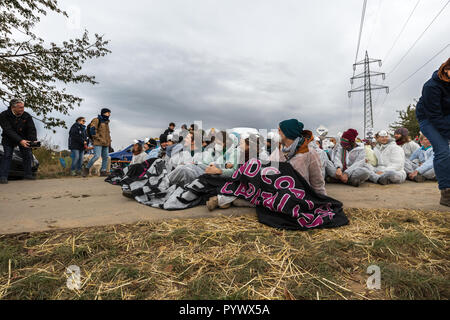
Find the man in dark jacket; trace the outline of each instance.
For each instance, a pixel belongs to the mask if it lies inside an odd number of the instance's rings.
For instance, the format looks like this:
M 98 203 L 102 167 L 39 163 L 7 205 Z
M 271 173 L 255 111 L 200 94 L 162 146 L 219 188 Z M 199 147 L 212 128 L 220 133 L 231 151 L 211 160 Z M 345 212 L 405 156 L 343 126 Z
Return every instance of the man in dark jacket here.
M 423 86 L 422 95 L 417 104 L 416 109 L 416 116 L 419 122 L 421 132 L 429 139 L 434 151 L 434 159 L 433 164 L 441 195 L 440 204 L 450 206 L 450 151 L 449 147 L 450 135 L 450 57 L 439 69 L 433 73 L 432 78 L 427 81 Z
M 74 176 L 81 173 L 81 168 L 83 161 L 84 151 L 87 146 L 87 140 L 86 127 L 85 125 L 86 121 L 84 117 L 79 117 L 76 121 L 72 126 L 69 132 L 69 148 L 71 151 L 72 164 L 71 167 L 71 174 Z
M 31 115 L 24 111 L 24 102 L 19 99 L 14 99 L 10 101 L 9 108 L 1 113 L 0 114 L 0 125 L 2 129 L 2 143 L 4 151 L 4 155 L 0 165 L 0 184 L 6 184 L 10 168 L 14 147 L 19 146 L 23 161 L 24 171 L 24 179 L 35 180 L 32 174 L 32 154 L 30 146 L 30 142 L 37 142 L 37 132 Z

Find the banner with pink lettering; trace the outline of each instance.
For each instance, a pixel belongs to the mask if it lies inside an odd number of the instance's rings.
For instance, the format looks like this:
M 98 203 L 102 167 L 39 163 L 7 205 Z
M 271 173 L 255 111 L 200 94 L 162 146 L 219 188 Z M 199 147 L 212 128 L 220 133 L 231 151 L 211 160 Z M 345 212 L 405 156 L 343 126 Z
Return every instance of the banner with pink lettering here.
M 218 190 L 220 194 L 242 198 L 256 205 L 258 218 L 261 223 L 277 228 L 292 230 L 308 230 L 314 228 L 332 228 L 342 226 L 349 223 L 348 219 L 344 212 L 342 203 L 336 199 L 316 193 L 302 176 L 288 163 L 284 162 L 267 164 L 262 164 L 258 159 L 251 159 L 240 167 L 233 175 L 233 180 L 226 183 Z

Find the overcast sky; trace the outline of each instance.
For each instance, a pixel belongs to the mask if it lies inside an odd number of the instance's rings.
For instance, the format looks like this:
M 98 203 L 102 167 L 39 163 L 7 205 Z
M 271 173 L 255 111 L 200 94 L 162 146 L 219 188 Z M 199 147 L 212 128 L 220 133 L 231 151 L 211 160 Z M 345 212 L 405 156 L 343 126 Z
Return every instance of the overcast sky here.
M 259 129 L 274 129 L 282 119 L 297 118 L 313 131 L 321 124 L 327 127 L 332 135 L 351 127 L 355 128 L 363 135 L 363 106 L 362 93 L 354 95 L 350 101 L 347 94 L 353 70 L 363 0 L 322 1 L 204 0 L 154 0 L 150 1 L 64 0 L 59 2 L 61 7 L 71 13 L 72 20 L 53 15 L 45 17 L 35 31 L 46 40 L 60 42 L 68 37 L 79 37 L 85 28 L 91 33 L 103 34 L 110 42 L 111 55 L 86 63 L 83 72 L 95 75 L 99 85 L 73 85 L 68 89 L 84 99 L 82 105 L 65 118 L 70 126 L 79 115 L 92 119 L 104 105 L 112 110 L 111 124 L 113 147 L 127 146 L 133 139 L 159 135 L 172 120 L 178 126 L 200 120 L 206 128 L 253 127 Z M 384 59 L 417 1 L 413 0 L 369 0 L 358 59 L 363 59 L 366 49 L 371 58 Z M 403 61 L 384 81 L 374 78 L 373 82 L 394 87 L 420 67 L 449 42 L 450 20 L 450 4 L 442 13 Z M 422 85 L 450 54 L 450 46 L 408 81 L 391 93 L 384 103 L 385 92 L 374 92 L 374 124 L 376 130 L 385 128 L 397 118 L 395 110 L 404 108 L 420 95 Z M 427 0 L 420 3 L 401 37 L 381 68 L 376 64 L 371 65 L 374 71 L 390 72 L 404 54 L 448 0 Z M 39 127 L 39 138 L 46 136 L 63 148 L 67 148 L 67 130 L 58 129 L 56 135 Z M 363 83 L 355 82 L 354 87 Z

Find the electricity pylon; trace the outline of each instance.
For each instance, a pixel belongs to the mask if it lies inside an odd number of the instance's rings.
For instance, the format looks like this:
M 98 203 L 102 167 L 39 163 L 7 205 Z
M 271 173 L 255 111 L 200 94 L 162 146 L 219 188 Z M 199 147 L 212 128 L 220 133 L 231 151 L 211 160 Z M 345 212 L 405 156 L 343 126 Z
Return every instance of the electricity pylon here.
M 373 137 L 373 129 L 374 127 L 373 122 L 372 99 L 372 90 L 386 89 L 386 93 L 389 93 L 389 87 L 375 84 L 371 84 L 371 77 L 380 76 L 381 74 L 383 81 L 385 78 L 385 73 L 379 72 L 370 71 L 369 65 L 377 61 L 381 68 L 382 63 L 380 59 L 370 59 L 366 50 L 365 59 L 352 65 L 355 72 L 357 66 L 364 64 L 364 72 L 352 77 L 350 81 L 352 85 L 355 79 L 364 78 L 364 84 L 347 92 L 350 99 L 351 93 L 356 92 L 364 92 L 364 137 L 368 139 Z

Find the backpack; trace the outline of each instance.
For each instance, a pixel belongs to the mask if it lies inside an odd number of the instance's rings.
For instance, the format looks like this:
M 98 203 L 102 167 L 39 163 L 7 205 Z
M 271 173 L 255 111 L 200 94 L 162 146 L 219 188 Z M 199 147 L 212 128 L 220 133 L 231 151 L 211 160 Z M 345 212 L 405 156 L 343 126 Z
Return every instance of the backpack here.
M 92 122 L 94 119 L 92 120 L 91 121 L 87 127 L 86 131 L 87 135 L 87 136 L 91 142 L 92 141 L 94 140 L 92 135 L 91 134 L 90 129 L 92 126 Z M 98 134 L 98 130 L 100 125 L 100 121 L 99 119 L 98 126 L 96 128 L 96 134 Z

